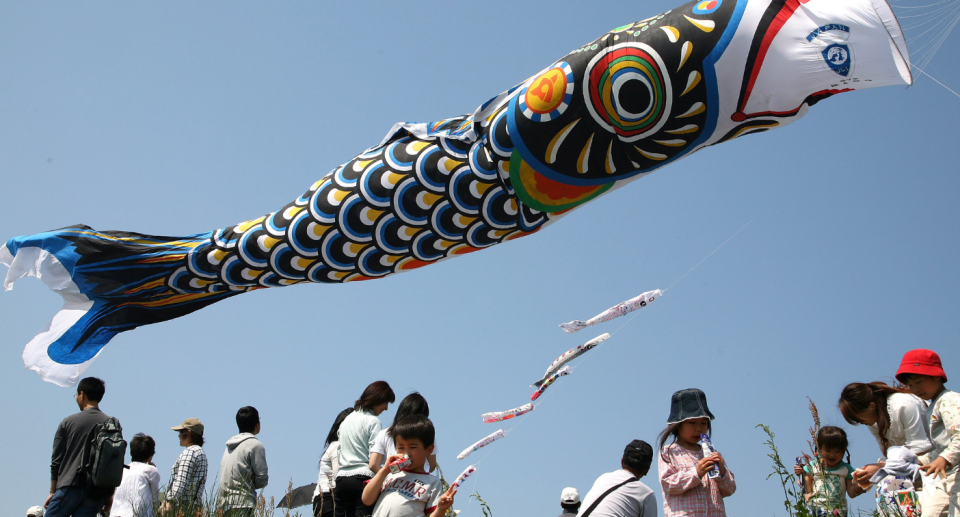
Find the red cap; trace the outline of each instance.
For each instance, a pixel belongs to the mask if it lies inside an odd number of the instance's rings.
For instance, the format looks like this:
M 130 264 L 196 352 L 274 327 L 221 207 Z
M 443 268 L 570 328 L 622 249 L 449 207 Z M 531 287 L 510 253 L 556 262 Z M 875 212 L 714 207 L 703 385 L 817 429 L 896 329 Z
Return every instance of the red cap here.
M 915 374 L 941 378 L 943 382 L 947 382 L 947 378 L 941 364 L 938 354 L 931 350 L 923 349 L 917 349 L 906 352 L 902 360 L 900 366 L 896 374 L 896 379 L 901 382 L 904 382 L 902 376 L 911 374 Z

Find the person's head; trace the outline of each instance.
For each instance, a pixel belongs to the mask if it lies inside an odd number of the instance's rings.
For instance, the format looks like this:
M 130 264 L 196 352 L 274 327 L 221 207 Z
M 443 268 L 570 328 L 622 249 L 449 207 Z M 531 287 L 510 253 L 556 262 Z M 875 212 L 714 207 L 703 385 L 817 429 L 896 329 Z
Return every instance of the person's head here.
M 155 442 L 153 438 L 142 433 L 137 433 L 130 442 L 130 451 L 132 462 L 149 463 L 155 454 Z
M 633 440 L 625 447 L 621 461 L 621 467 L 635 475 L 638 479 L 643 477 L 648 473 L 652 460 L 652 447 L 644 441 L 640 440 Z
M 817 432 L 816 439 L 817 450 L 825 466 L 829 468 L 834 468 L 838 466 L 847 452 L 848 446 L 847 436 L 844 430 L 838 427 L 832 426 L 824 426 Z
M 897 380 L 902 383 L 916 396 L 925 400 L 934 400 L 944 389 L 944 383 L 947 382 L 947 377 L 943 369 L 939 355 L 931 350 L 923 349 L 917 349 L 907 352 L 904 356 L 896 375 Z
M 44 517 L 44 510 L 43 506 L 32 506 L 27 511 L 27 517 Z
M 361 396 L 354 404 L 355 411 L 372 411 L 376 416 L 386 410 L 389 404 L 395 401 L 395 395 L 389 385 L 386 381 L 375 381 L 366 387 Z
M 890 418 L 887 408 L 887 400 L 890 395 L 897 393 L 908 393 L 907 389 L 888 385 L 884 382 L 877 381 L 869 383 L 851 383 L 843 388 L 838 404 L 839 409 L 845 420 L 850 424 L 877 425 L 883 448 L 886 449 L 889 445 L 886 435 L 890 427 Z
M 425 398 L 417 392 L 413 392 L 404 398 L 397 407 L 393 423 L 387 430 L 388 435 L 392 436 L 393 428 L 399 421 L 408 416 L 419 415 L 429 417 L 429 406 Z
M 433 424 L 425 415 L 412 415 L 404 418 L 393 426 L 393 439 L 398 454 L 405 454 L 409 456 L 411 463 L 407 470 L 422 471 L 427 457 L 433 453 L 435 436 L 435 430 Z
M 580 495 L 577 489 L 573 487 L 565 487 L 561 493 L 561 507 L 565 510 L 572 512 L 577 512 L 581 505 Z
M 678 443 L 683 447 L 690 449 L 700 449 L 697 444 L 700 440 L 700 435 L 703 434 L 709 437 L 712 433 L 712 424 L 709 418 L 705 417 L 698 417 L 685 420 L 678 422 L 670 423 L 661 433 L 659 437 L 659 448 L 662 452 L 668 438 L 672 437 L 671 443 Z
M 77 386 L 76 398 L 78 405 L 82 408 L 90 406 L 97 407 L 99 403 L 102 399 L 105 393 L 105 383 L 101 379 L 93 377 L 86 377 L 79 382 Z
M 246 406 L 237 411 L 236 417 L 236 422 L 240 433 L 247 433 L 258 434 L 260 431 L 260 421 L 258 411 L 253 406 Z
M 178 426 L 171 427 L 172 430 L 178 431 L 180 446 L 187 447 L 194 445 L 201 446 L 205 443 L 203 437 L 204 426 L 200 420 L 196 418 L 188 418 Z
M 667 427 L 661 433 L 659 437 L 659 446 L 661 453 L 668 437 L 673 436 L 673 443 L 679 443 L 683 447 L 691 449 L 698 448 L 696 444 L 700 439 L 700 434 L 710 435 L 712 431 L 711 421 L 716 417 L 709 410 L 705 393 L 701 389 L 692 388 L 678 391 L 672 395 L 670 413 L 667 420 Z
M 326 449 L 330 444 L 338 440 L 338 432 L 343 422 L 349 414 L 355 412 L 353 407 L 342 410 L 337 416 L 325 440 L 324 449 Z

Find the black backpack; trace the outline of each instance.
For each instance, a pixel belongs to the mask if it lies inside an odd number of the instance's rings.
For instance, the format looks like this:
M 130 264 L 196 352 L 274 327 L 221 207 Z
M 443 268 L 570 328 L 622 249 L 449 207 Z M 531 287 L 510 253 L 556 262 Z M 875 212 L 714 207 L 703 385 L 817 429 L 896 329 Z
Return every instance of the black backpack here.
M 111 417 L 104 422 L 93 427 L 90 432 L 87 442 L 84 447 L 80 469 L 81 473 L 85 475 L 87 483 L 95 488 L 113 489 L 119 486 L 122 479 L 127 442 L 123 438 L 121 425 L 115 418 Z

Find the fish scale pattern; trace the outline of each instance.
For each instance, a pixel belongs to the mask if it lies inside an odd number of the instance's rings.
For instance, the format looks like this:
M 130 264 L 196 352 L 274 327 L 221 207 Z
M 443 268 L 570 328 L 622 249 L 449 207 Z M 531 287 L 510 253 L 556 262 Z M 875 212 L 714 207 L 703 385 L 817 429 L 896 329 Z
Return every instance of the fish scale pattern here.
M 337 283 L 378 278 L 470 252 L 537 231 L 548 219 L 548 215 L 524 206 L 509 184 L 509 158 L 513 151 L 501 112 L 492 116 L 491 135 L 470 143 L 442 136 L 427 140 L 402 131 L 386 143 L 367 151 L 328 173 L 297 199 L 272 214 L 216 231 L 188 253 L 185 264 L 170 275 L 167 285 L 177 293 L 197 293 L 292 285 L 303 282 Z

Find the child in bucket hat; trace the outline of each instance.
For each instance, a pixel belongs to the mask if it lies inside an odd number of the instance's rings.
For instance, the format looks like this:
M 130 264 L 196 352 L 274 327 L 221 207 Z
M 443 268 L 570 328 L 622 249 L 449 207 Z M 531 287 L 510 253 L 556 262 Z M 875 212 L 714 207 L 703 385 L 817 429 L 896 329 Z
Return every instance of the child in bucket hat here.
M 933 483 L 925 483 L 924 491 L 926 498 L 922 515 L 947 515 L 951 507 L 957 507 L 960 488 L 957 482 L 958 464 L 960 460 L 960 394 L 945 388 L 944 384 L 947 380 L 939 355 L 934 350 L 916 349 L 907 352 L 904 356 L 896 375 L 897 380 L 905 385 L 915 395 L 930 402 L 925 413 L 927 427 L 934 446 L 931 451 L 920 456 L 921 470 L 932 478 Z
M 664 517 L 676 515 L 703 517 L 726 517 L 723 499 L 733 494 L 737 488 L 733 474 L 727 467 L 721 455 L 715 452 L 705 456 L 699 443 L 702 435 L 709 437 L 712 431 L 711 421 L 715 418 L 708 408 L 705 392 L 698 389 L 688 389 L 674 392 L 671 401 L 671 408 L 666 427 L 659 437 L 660 452 L 658 460 L 660 478 L 664 499 Z M 719 469 L 720 477 L 711 477 L 707 474 L 715 467 Z M 669 445 L 665 442 L 671 435 L 674 439 Z

